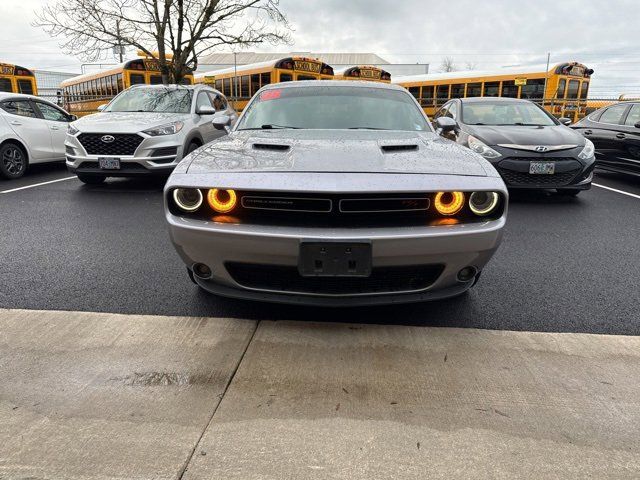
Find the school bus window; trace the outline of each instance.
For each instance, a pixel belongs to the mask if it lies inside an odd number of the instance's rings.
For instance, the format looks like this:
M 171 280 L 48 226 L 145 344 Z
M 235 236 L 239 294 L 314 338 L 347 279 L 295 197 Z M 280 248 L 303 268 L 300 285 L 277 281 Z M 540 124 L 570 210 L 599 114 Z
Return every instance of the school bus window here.
M 215 89 L 221 92 L 222 92 L 223 87 L 222 82 L 223 84 L 223 80 L 221 79 L 217 80 L 215 80 Z
M 545 79 L 528 79 L 526 85 L 521 86 L 521 98 L 528 99 L 543 99 L 544 95 Z
M 483 96 L 486 97 L 497 97 L 499 96 L 499 92 L 500 82 L 486 82 L 484 83 L 484 87 Z
M 578 98 L 579 88 L 579 81 L 577 80 L 570 80 L 569 82 L 567 94 L 567 98 L 570 99 L 576 99 Z
M 280 81 L 282 82 L 286 82 L 294 80 L 291 74 L 280 73 Z
M 130 84 L 133 85 L 139 84 L 143 84 L 145 83 L 145 79 L 143 74 L 130 74 Z
M 558 85 L 557 93 L 556 98 L 560 99 L 564 99 L 565 98 L 566 80 L 567 79 L 560 79 Z
M 228 78 L 229 79 L 223 79 L 223 94 L 228 97 L 232 97 L 232 93 L 231 82 L 232 79 Z
M 118 73 L 117 76 L 117 83 L 118 93 L 122 91 L 123 91 L 123 77 L 121 73 Z
M 5 92 L 12 92 L 12 87 L 11 80 L 8 78 L 0 78 L 0 91 Z
M 453 84 L 451 87 L 451 93 L 450 98 L 460 98 L 464 97 L 465 84 Z
M 112 75 L 111 77 L 112 89 L 114 96 L 118 94 L 119 93 L 117 81 L 117 77 L 116 75 Z
M 422 106 L 431 105 L 433 104 L 434 94 L 434 87 L 432 86 L 425 86 L 421 87 L 421 102 L 420 102 Z
M 438 85 L 436 88 L 436 97 L 437 105 L 442 105 L 445 101 L 449 99 L 449 85 Z
M 582 83 L 581 88 L 580 99 L 587 99 L 589 84 L 589 82 L 585 81 L 583 82 Z
M 240 88 L 241 86 L 240 94 L 239 96 L 243 98 L 250 98 L 250 76 L 246 75 L 241 77 L 241 83 Z
M 271 83 L 271 75 L 268 71 L 267 73 L 261 73 L 260 78 L 261 76 L 261 86 L 263 86 L 267 85 Z
M 32 82 L 29 80 L 19 79 L 18 81 L 18 85 L 20 93 L 27 94 L 33 94 Z
M 306 80 L 316 80 L 316 78 L 312 76 L 308 75 L 298 74 L 297 76 L 297 80 L 301 81 Z
M 512 81 L 504 81 L 502 84 L 502 97 L 515 98 L 519 97 L 518 96 L 518 87 L 519 86 L 515 85 L 515 80 L 510 80 Z
M 150 84 L 153 85 L 157 85 L 162 84 L 162 77 L 159 75 L 151 75 L 150 78 Z
M 408 89 L 409 91 L 416 99 L 419 98 L 420 94 L 420 87 L 416 87 L 418 86 L 414 87 L 409 87 Z
M 252 75 L 251 76 L 251 95 L 254 95 L 260 88 L 260 75 L 258 74 L 254 74 Z
M 467 86 L 466 97 L 479 97 L 481 96 L 482 88 L 482 84 L 480 83 L 468 83 Z

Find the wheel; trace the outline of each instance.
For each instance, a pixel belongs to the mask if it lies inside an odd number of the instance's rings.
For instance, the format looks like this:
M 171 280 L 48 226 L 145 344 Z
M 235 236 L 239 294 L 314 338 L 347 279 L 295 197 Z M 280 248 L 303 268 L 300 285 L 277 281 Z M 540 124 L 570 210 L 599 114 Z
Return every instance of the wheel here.
M 88 174 L 86 174 L 78 173 L 77 176 L 80 181 L 86 184 L 92 185 L 96 185 L 100 184 L 104 182 L 106 178 L 104 175 Z
M 10 179 L 16 179 L 23 176 L 28 166 L 28 161 L 27 156 L 23 149 L 14 143 L 5 143 L 0 149 L 0 176 Z
M 558 191 L 557 189 L 557 194 L 562 195 L 560 196 L 574 197 L 578 195 L 582 190 L 578 189 L 559 189 Z
M 199 144 L 195 142 L 191 142 L 187 148 L 186 155 L 190 154 L 191 153 L 195 150 L 201 146 Z
M 193 283 L 197 285 L 197 282 L 195 280 L 194 275 L 192 271 L 192 270 L 187 267 L 187 272 L 190 279 Z

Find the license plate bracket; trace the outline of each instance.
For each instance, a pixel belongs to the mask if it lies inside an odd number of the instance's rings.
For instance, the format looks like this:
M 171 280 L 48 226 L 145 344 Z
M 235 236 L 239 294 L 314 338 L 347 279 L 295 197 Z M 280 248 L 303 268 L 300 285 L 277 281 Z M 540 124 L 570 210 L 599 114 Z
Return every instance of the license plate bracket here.
M 321 242 L 305 241 L 300 244 L 298 267 L 300 275 L 308 277 L 367 277 L 371 275 L 372 263 L 372 247 L 370 243 L 362 242 L 355 243 L 333 242 Z
M 120 163 L 120 158 L 106 157 L 98 157 L 98 161 L 100 169 L 111 170 L 116 170 L 121 168 Z
M 551 175 L 555 174 L 555 162 L 530 162 L 529 173 L 535 175 Z

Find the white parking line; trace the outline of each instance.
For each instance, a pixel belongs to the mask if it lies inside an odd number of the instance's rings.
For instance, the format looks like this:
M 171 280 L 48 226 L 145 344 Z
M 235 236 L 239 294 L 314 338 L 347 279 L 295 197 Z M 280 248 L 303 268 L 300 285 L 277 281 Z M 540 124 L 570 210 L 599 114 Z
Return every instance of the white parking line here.
M 4 194 L 37 187 L 58 182 L 64 181 L 78 178 L 75 176 L 70 176 L 72 177 L 67 177 L 63 178 L 35 184 L 16 188 L 2 191 L 0 191 L 0 194 Z
M 600 188 L 608 190 L 625 195 L 638 199 L 640 199 L 640 195 L 635 194 L 617 189 L 602 185 L 594 183 L 592 183 L 592 185 Z

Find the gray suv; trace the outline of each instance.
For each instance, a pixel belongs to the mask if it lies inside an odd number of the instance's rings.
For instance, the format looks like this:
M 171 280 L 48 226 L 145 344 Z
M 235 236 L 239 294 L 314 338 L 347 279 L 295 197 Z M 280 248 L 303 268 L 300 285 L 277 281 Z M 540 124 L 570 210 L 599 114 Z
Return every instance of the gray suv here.
M 179 85 L 135 85 L 117 95 L 110 103 L 99 108 L 100 112 L 80 119 L 70 124 L 65 141 L 66 165 L 83 183 L 96 184 L 103 182 L 107 177 L 125 177 L 145 175 L 168 175 L 184 156 L 201 146 L 225 134 L 226 130 L 221 125 L 233 126 L 238 116 L 222 93 L 206 85 L 183 86 Z

